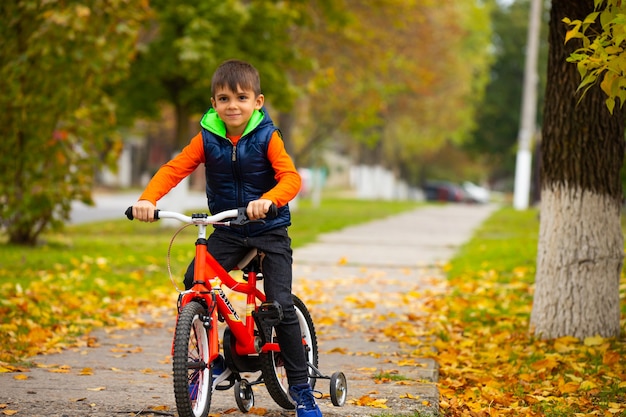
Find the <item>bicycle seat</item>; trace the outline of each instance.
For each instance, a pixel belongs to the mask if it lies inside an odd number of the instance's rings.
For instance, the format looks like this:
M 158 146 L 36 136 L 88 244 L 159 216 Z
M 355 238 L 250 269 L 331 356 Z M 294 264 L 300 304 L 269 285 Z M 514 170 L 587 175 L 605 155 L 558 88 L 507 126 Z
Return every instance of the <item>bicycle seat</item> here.
M 247 276 L 249 272 L 253 272 L 257 273 L 257 279 L 261 280 L 263 277 L 261 270 L 261 264 L 260 260 L 261 252 L 257 248 L 253 248 L 239 261 L 236 268 L 243 271 L 243 278 L 247 281 Z

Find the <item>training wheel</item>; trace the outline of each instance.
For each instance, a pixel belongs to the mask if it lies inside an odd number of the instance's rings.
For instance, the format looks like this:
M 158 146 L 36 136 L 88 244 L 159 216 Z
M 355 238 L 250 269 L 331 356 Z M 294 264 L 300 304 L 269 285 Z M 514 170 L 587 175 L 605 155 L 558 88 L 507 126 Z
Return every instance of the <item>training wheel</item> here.
M 348 388 L 347 387 L 347 381 L 345 375 L 341 372 L 336 372 L 331 375 L 330 381 L 330 392 L 331 400 L 334 406 L 340 406 L 340 407 L 344 405 L 347 397 Z
M 247 380 L 243 379 L 235 383 L 234 387 L 235 399 L 238 407 L 242 412 L 246 413 L 250 411 L 254 404 L 254 396 L 251 384 Z

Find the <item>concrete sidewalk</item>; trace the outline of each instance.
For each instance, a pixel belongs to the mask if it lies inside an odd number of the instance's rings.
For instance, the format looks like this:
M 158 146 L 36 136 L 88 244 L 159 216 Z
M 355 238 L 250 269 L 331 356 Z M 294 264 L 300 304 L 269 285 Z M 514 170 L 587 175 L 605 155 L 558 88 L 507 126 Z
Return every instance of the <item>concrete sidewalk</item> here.
M 423 314 L 420 307 L 429 291 L 440 291 L 445 285 L 440 266 L 449 259 L 496 207 L 489 205 L 444 205 L 431 206 L 321 236 L 319 242 L 294 250 L 294 293 L 305 301 L 316 324 L 319 349 L 319 369 L 326 377 L 337 371 L 344 372 L 348 380 L 348 401 L 344 407 L 333 407 L 328 396 L 328 380 L 319 380 L 315 388 L 326 396 L 318 401 L 325 417 L 415 414 L 438 415 L 437 364 L 432 359 L 415 358 L 410 351 L 412 343 L 398 343 L 397 333 L 403 321 Z M 105 417 L 115 415 L 152 415 L 146 410 L 156 407 L 161 410 L 158 415 L 176 415 L 172 387 L 170 350 L 174 319 L 170 311 L 151 311 L 136 319 L 137 324 L 130 330 L 100 331 L 92 333 L 89 345 L 32 359 L 41 366 L 27 370 L 27 380 L 15 379 L 12 373 L 0 373 L 0 404 L 27 416 Z M 255 408 L 249 413 L 267 416 L 293 416 L 293 411 L 283 410 L 275 404 L 262 386 L 254 386 Z M 234 416 L 245 416 L 237 409 L 232 390 L 215 392 L 212 400 L 211 415 L 228 414 Z M 105 200 L 110 202 L 110 213 L 115 217 L 136 200 L 136 194 L 95 200 L 101 209 Z M 397 375 L 405 380 L 380 382 L 379 375 Z M 420 341 L 419 334 L 412 339 Z
M 473 232 L 497 207 L 493 205 L 453 205 L 429 206 L 381 220 L 346 228 L 338 232 L 322 235 L 319 242 L 294 250 L 294 292 L 317 285 L 317 292 L 311 299 L 325 301 L 317 305 L 309 305 L 318 327 L 320 352 L 320 367 L 330 374 L 338 369 L 348 376 L 350 402 L 340 409 L 321 407 L 325 415 L 364 416 L 380 414 L 383 410 L 358 405 L 375 400 L 389 408 L 385 411 L 395 415 L 420 413 L 421 417 L 438 415 L 439 394 L 437 389 L 438 367 L 435 360 L 417 357 L 411 352 L 416 346 L 429 348 L 418 334 L 408 343 L 399 343 L 406 320 L 422 315 L 422 304 L 429 294 L 443 290 L 446 284 L 441 268 L 471 236 Z M 376 383 L 376 375 L 395 375 L 405 379 L 399 382 Z

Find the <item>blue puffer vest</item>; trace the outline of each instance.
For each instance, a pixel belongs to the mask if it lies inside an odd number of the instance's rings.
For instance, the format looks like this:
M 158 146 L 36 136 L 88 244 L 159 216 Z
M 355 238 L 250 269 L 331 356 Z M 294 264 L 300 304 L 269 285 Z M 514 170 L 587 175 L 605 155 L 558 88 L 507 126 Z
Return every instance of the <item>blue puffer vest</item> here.
M 264 108 L 260 111 L 255 111 L 236 147 L 226 136 L 225 124 L 219 119 L 214 109 L 210 109 L 202 118 L 201 123 L 205 157 L 206 190 L 209 208 L 212 214 L 233 208 L 246 207 L 249 202 L 257 199 L 276 185 L 275 173 L 267 156 L 268 145 L 274 131 L 278 130 Z M 255 236 L 276 228 L 285 227 L 291 224 L 289 207 L 286 205 L 278 209 L 278 216 L 274 219 L 265 219 L 265 224 L 253 223 L 242 228 L 236 227 L 225 227 L 229 231 L 246 236 Z

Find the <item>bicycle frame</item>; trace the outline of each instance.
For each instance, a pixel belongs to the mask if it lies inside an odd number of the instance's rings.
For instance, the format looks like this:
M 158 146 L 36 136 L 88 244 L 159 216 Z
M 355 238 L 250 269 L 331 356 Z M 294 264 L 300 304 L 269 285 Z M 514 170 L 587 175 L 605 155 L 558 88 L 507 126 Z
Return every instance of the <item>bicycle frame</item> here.
M 193 285 L 190 289 L 182 292 L 179 304 L 179 312 L 188 303 L 195 300 L 203 300 L 208 309 L 211 324 L 208 329 L 210 358 L 212 362 L 218 355 L 219 340 L 217 323 L 218 315 L 221 315 L 235 337 L 236 343 L 235 348 L 238 355 L 248 355 L 280 350 L 278 344 L 269 342 L 261 346 L 260 338 L 254 335 L 255 320 L 252 314 L 257 308 L 257 300 L 261 303 L 266 301 L 265 294 L 257 288 L 257 273 L 249 272 L 247 282 L 240 282 L 233 278 L 213 257 L 209 252 L 207 248 L 206 230 L 207 224 L 197 222 L 198 232 L 198 238 L 196 244 Z M 246 299 L 245 318 L 241 318 L 222 289 L 222 284 L 234 291 L 245 294 Z M 161 212 L 159 217 L 166 217 L 167 212 Z
M 237 208 L 213 215 L 203 214 L 194 214 L 190 217 L 181 213 L 156 210 L 153 219 L 169 218 L 197 226 L 198 234 L 196 242 L 193 282 L 190 289 L 180 291 L 175 335 L 172 345 L 174 391 L 177 409 L 182 416 L 208 416 L 213 389 L 224 390 L 234 386 L 235 398 L 240 411 L 249 412 L 254 403 L 253 384 L 263 383 L 276 403 L 286 409 L 294 409 L 294 404 L 285 384 L 285 374 L 283 365 L 277 356 L 269 353 L 281 352 L 271 328 L 282 320 L 281 306 L 275 302 L 267 302 L 264 292 L 257 289 L 259 268 L 245 268 L 258 254 L 256 248 L 241 260 L 234 269 L 244 269 L 247 275 L 245 282 L 236 279 L 218 263 L 208 250 L 207 229 L 208 225 L 240 226 L 250 223 L 245 208 Z M 330 394 L 333 404 L 340 406 L 345 403 L 348 388 L 343 372 L 336 372 L 330 377 L 322 374 L 317 367 L 318 359 L 317 340 L 311 315 L 302 300 L 292 294 L 295 309 L 302 331 L 302 342 L 305 348 L 309 370 L 309 383 L 313 389 L 317 378 L 330 379 Z M 212 382 L 214 361 L 219 357 L 220 340 L 218 333 L 218 323 L 222 319 L 228 327 L 228 343 L 224 339 L 225 358 L 228 369 L 217 373 L 218 377 Z M 232 291 L 245 295 L 245 312 L 241 318 L 222 289 L 224 285 Z M 240 371 L 261 371 L 261 376 L 251 383 L 240 375 Z M 133 207 L 129 207 L 125 213 L 129 220 L 133 220 Z M 237 361 L 246 357 L 255 357 L 251 364 Z M 272 206 L 270 210 L 275 218 L 276 207 Z M 225 369 L 218 365 L 216 369 Z

